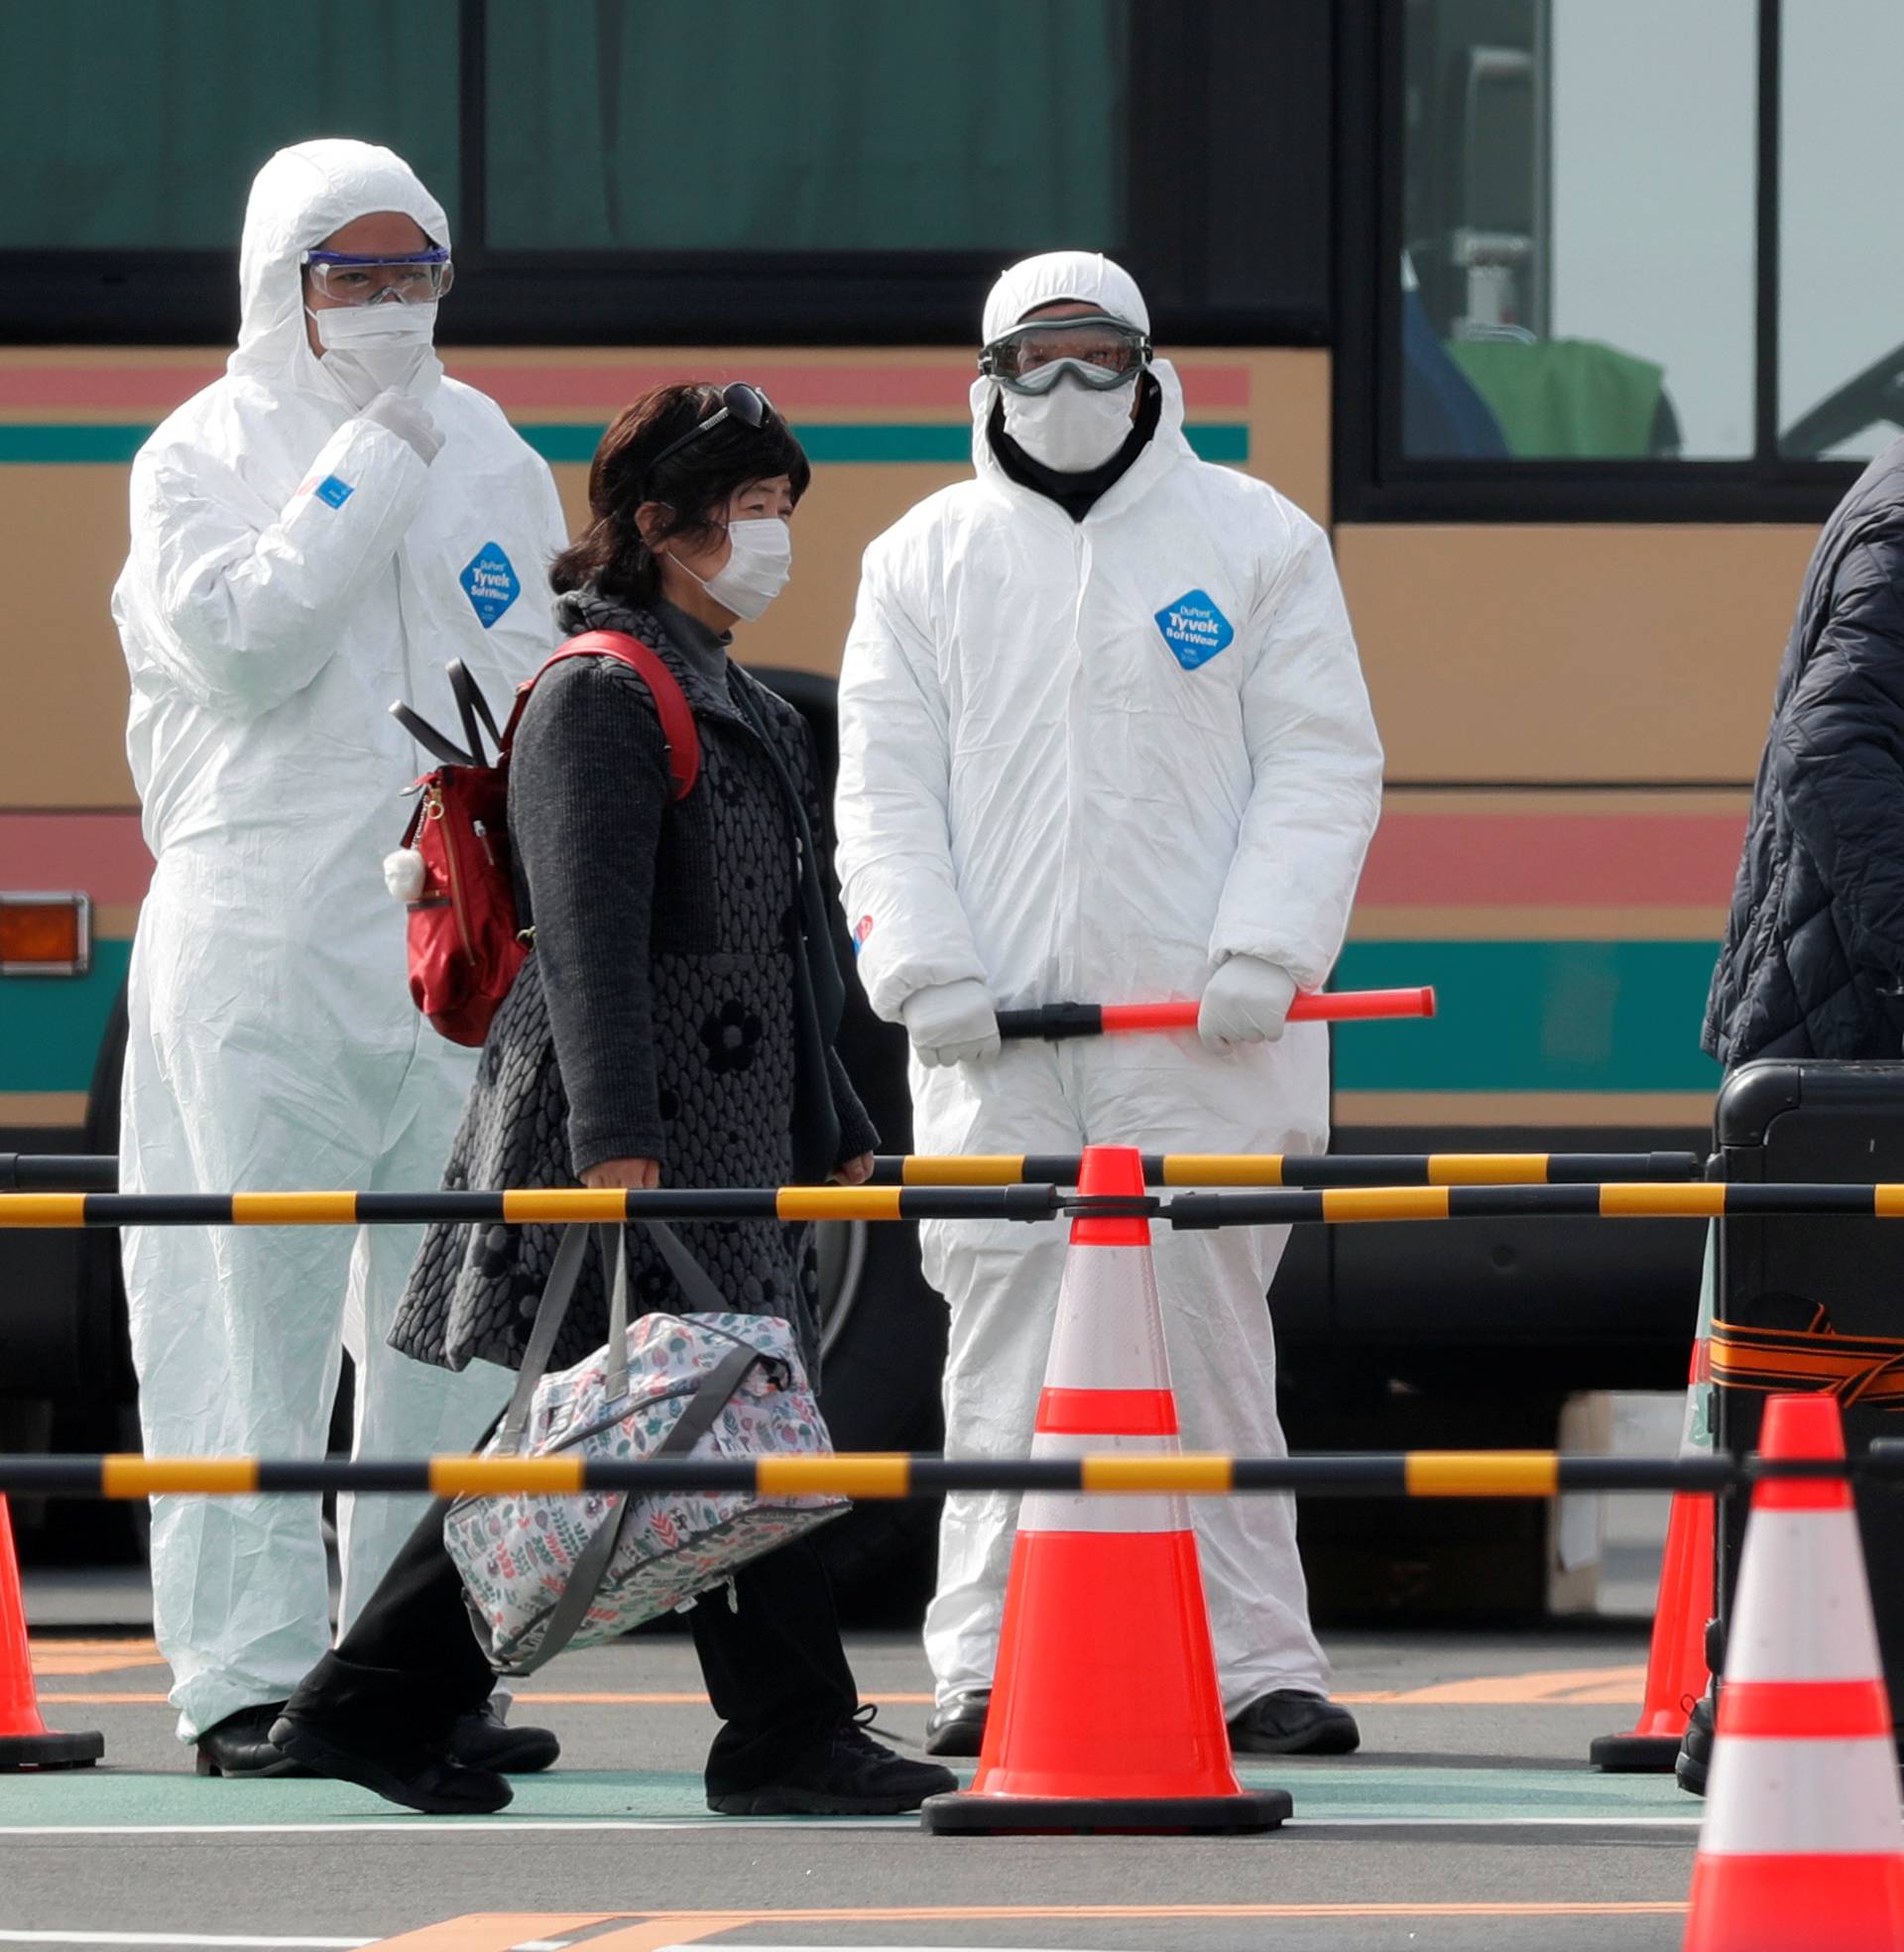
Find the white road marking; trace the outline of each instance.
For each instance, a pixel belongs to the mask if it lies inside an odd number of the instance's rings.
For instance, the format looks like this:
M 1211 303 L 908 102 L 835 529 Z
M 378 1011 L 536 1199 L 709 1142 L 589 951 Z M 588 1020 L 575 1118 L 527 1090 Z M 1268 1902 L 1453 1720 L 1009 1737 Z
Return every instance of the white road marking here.
M 342 1937 L 274 1937 L 123 1931 L 44 1930 L 0 1929 L 0 1944 L 99 1946 L 143 1948 L 239 1948 L 246 1952 L 358 1952 L 381 1941 L 370 1938 Z M 569 1952 L 568 1940 L 526 1940 L 514 1947 L 511 1952 Z
M 49 1837 L 309 1835 L 347 1835 L 369 1833 L 495 1835 L 597 1831 L 615 1833 L 693 1829 L 719 1830 L 891 1829 L 905 1823 L 905 1818 L 866 1817 L 744 1818 L 712 1815 L 705 1817 L 642 1819 L 592 1818 L 500 1820 L 480 1817 L 439 1819 L 427 1818 L 264 1824 L 154 1824 L 0 1826 L 0 1838 Z
M 534 1833 L 619 1833 L 678 1830 L 777 1830 L 788 1834 L 805 1829 L 888 1830 L 916 1828 L 906 1817 L 799 1817 L 744 1818 L 713 1816 L 646 1819 L 588 1818 L 552 1819 L 429 1818 L 268 1824 L 159 1825 L 155 1824 L 0 1826 L 0 1838 L 296 1835 L 348 1835 L 374 1833 L 510 1836 Z M 1344 1815 L 1313 1815 L 1286 1820 L 1284 1830 L 1296 1835 L 1323 1828 L 1415 1829 L 1426 1827 L 1490 1830 L 1557 1828 L 1697 1831 L 1703 1819 L 1698 1815 L 1572 1815 L 1489 1817 L 1437 1814 Z M 366 1940 L 225 1940 L 233 1946 L 308 1946 L 357 1947 Z M 215 1945 L 221 1941 L 133 1937 L 125 1943 Z M 48 1934 L 27 1934 L 25 1938 L 51 1942 Z M 547 1948 L 524 1947 L 517 1952 L 547 1952 Z M 72 1942 L 107 1942 L 80 1935 Z
M 39 1930 L 0 1929 L 0 1944 L 93 1945 L 132 1947 L 255 1948 L 276 1952 L 280 1948 L 311 1949 L 315 1952 L 355 1952 L 375 1940 L 351 1937 L 268 1937 L 124 1931 Z

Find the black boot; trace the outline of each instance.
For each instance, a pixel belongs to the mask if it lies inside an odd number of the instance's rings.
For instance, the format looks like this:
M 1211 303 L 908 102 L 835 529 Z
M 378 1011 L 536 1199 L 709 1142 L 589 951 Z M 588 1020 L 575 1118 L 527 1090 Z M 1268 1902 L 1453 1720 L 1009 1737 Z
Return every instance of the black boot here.
M 747 1789 L 708 1790 L 708 1806 L 719 1813 L 739 1815 L 819 1814 L 862 1815 L 900 1813 L 918 1808 L 928 1797 L 958 1788 L 957 1778 L 946 1768 L 904 1759 L 872 1739 L 861 1719 L 843 1721 L 793 1758 L 767 1781 Z
M 1680 1788 L 1691 1794 L 1704 1796 L 1714 1748 L 1719 1680 L 1715 1678 L 1709 1682 L 1707 1690 L 1693 1706 L 1675 1765 L 1675 1778 Z
M 281 1715 L 286 1704 L 280 1702 L 239 1709 L 197 1737 L 195 1770 L 198 1775 L 253 1778 L 304 1775 L 307 1771 L 274 1745 L 267 1732 Z
M 942 1708 L 936 1709 L 928 1721 L 924 1746 L 928 1754 L 976 1758 L 981 1754 L 991 1692 L 987 1690 L 957 1696 Z
M 513 1789 L 503 1775 L 488 1769 L 463 1768 L 442 1749 L 418 1745 L 374 1751 L 357 1738 L 281 1716 L 271 1728 L 270 1739 L 278 1748 L 316 1775 L 356 1783 L 395 1803 L 429 1814 L 487 1814 L 503 1809 L 513 1800 Z
M 1348 1710 L 1323 1696 L 1300 1690 L 1282 1689 L 1265 1694 L 1244 1708 L 1228 1722 L 1233 1752 L 1240 1755 L 1290 1754 L 1345 1755 L 1360 1747 L 1360 1728 Z
M 492 1703 L 458 1718 L 449 1740 L 449 1753 L 455 1762 L 467 1769 L 488 1770 L 503 1774 L 536 1772 L 549 1769 L 560 1756 L 560 1744 L 552 1731 L 535 1726 L 510 1727 Z

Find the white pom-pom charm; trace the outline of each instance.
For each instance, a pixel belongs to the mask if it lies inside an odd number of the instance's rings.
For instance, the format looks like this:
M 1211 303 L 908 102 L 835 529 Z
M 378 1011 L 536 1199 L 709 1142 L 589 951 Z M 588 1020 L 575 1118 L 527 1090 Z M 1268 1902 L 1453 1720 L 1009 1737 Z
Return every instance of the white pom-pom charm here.
M 390 893 L 397 900 L 407 904 L 420 900 L 425 888 L 427 879 L 426 865 L 421 854 L 415 849 L 403 848 L 388 854 L 383 861 L 384 878 Z

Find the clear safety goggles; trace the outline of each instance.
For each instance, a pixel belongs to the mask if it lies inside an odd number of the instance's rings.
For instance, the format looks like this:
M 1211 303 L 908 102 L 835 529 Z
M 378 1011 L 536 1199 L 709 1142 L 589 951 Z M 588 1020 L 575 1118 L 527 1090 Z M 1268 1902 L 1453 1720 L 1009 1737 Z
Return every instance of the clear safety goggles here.
M 1013 392 L 1037 396 L 1048 392 L 1068 374 L 1092 389 L 1107 390 L 1123 386 L 1151 362 L 1152 348 L 1148 335 L 1123 321 L 1102 313 L 1027 321 L 985 346 L 979 361 L 980 371 Z
M 446 294 L 453 284 L 453 268 L 447 248 L 438 247 L 397 257 L 356 255 L 315 249 L 305 253 L 302 261 L 313 290 L 332 304 L 349 305 L 436 301 Z

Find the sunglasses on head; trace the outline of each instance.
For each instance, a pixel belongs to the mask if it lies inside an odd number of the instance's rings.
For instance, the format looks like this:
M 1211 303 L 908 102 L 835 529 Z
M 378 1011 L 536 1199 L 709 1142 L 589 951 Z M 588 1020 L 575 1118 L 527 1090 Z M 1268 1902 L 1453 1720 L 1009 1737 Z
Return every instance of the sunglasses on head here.
M 773 411 L 770 401 L 763 391 L 749 384 L 736 382 L 725 386 L 720 393 L 721 404 L 718 410 L 664 447 L 649 464 L 652 469 L 724 421 L 732 420 L 752 429 L 760 429 Z

